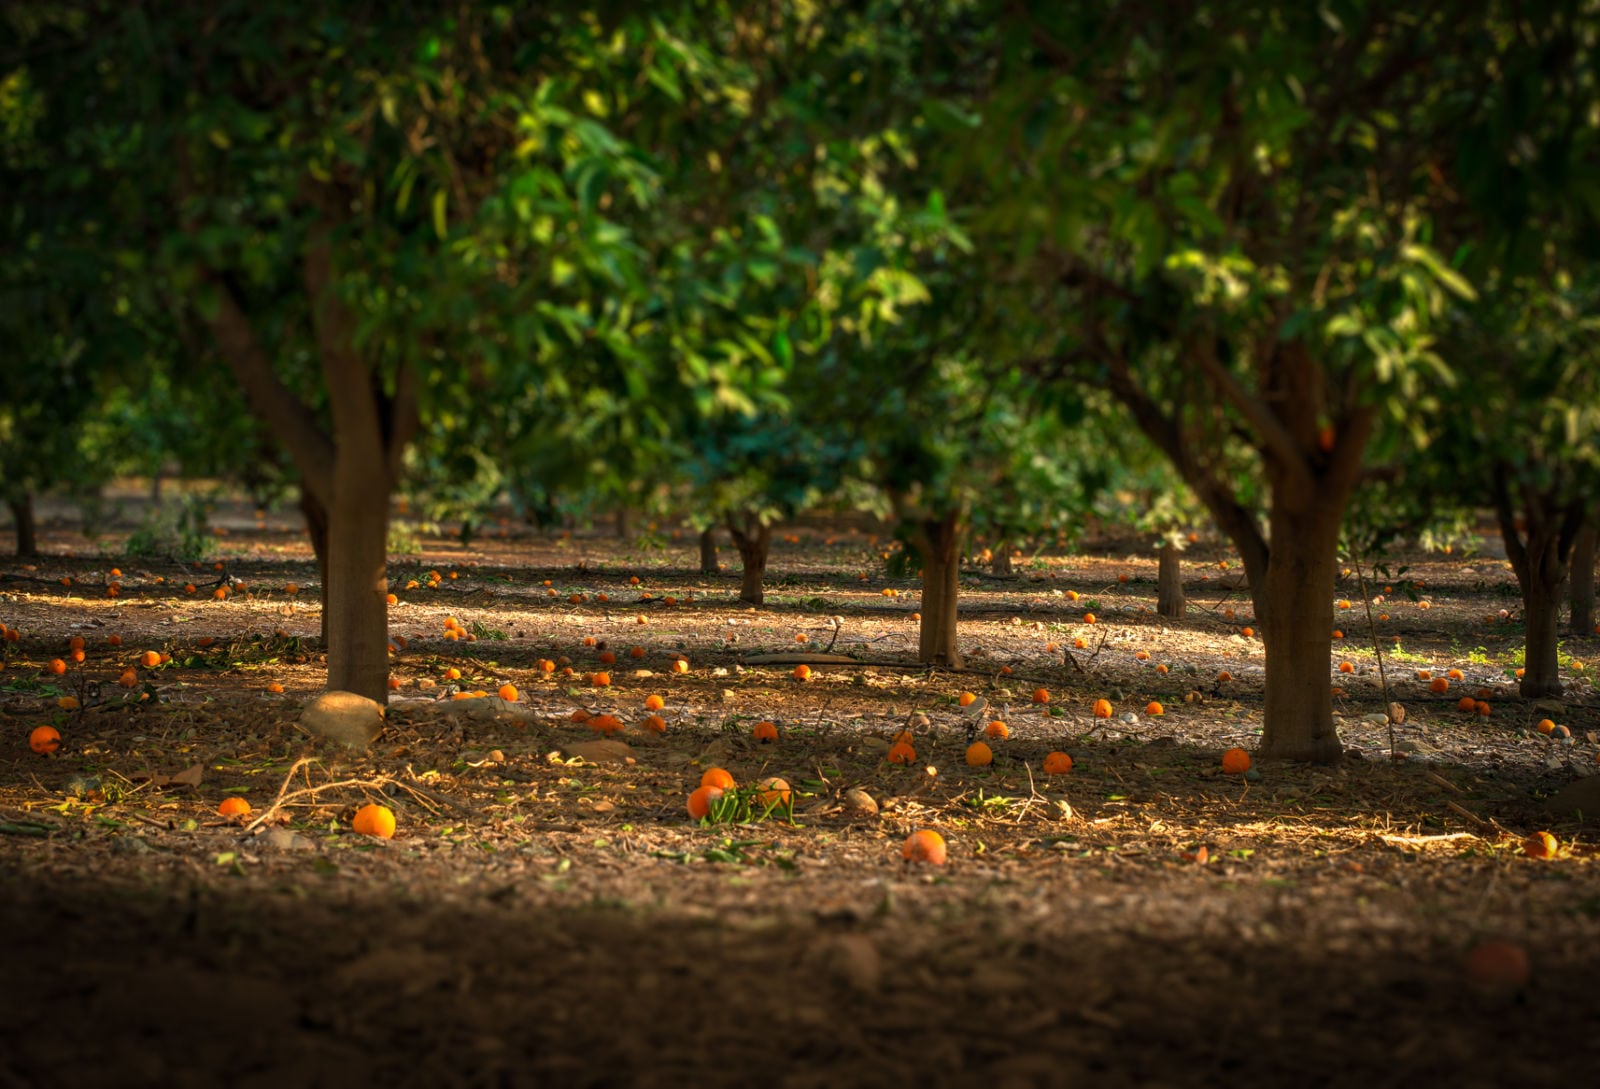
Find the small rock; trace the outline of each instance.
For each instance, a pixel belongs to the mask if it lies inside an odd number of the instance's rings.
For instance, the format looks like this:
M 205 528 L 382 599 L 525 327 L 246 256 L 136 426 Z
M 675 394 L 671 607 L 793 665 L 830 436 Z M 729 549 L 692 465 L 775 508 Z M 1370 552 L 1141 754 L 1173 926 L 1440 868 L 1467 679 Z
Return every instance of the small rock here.
M 314 844 L 309 838 L 290 829 L 281 827 L 275 827 L 265 831 L 255 842 L 263 848 L 286 851 L 301 851 L 313 849 Z
M 859 787 L 851 787 L 844 792 L 843 801 L 846 808 L 852 815 L 867 817 L 876 816 L 880 810 L 878 804 L 867 791 Z
M 372 699 L 349 692 L 335 690 L 318 695 L 301 712 L 299 725 L 314 737 L 352 748 L 367 749 L 384 727 L 384 707 Z
M 1423 755 L 1437 753 L 1439 750 L 1422 742 L 1411 739 L 1397 739 L 1394 747 L 1396 752 Z
M 1387 725 L 1390 721 L 1387 714 L 1380 712 L 1374 712 L 1362 716 L 1361 720 L 1364 724 L 1380 726 Z
M 1049 802 L 1046 812 L 1051 819 L 1060 820 L 1071 820 L 1074 814 L 1070 803 L 1063 799 L 1054 799 Z
M 558 751 L 562 757 L 567 759 L 580 758 L 593 763 L 625 763 L 632 759 L 632 748 L 625 742 L 607 739 L 575 742 L 562 745 Z
M 1390 720 L 1397 725 L 1405 723 L 1406 717 L 1406 710 L 1403 705 L 1398 702 L 1391 702 L 1388 706 L 1388 715 Z

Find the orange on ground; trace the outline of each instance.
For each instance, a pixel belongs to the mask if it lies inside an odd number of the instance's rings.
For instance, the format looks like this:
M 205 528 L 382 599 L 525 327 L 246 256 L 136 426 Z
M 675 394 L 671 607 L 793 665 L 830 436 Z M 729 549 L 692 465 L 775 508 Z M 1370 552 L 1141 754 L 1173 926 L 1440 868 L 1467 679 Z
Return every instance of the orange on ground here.
M 33 752 L 44 754 L 55 752 L 60 747 L 60 736 L 58 731 L 52 726 L 45 725 L 37 727 L 31 731 L 29 738 L 29 745 Z
M 890 748 L 887 755 L 888 762 L 896 764 L 909 765 L 916 761 L 916 753 L 914 748 L 908 741 L 897 741 Z
M 1486 717 L 1491 714 L 1491 706 L 1487 701 L 1479 700 L 1474 703 L 1474 710 L 1477 715 Z
M 1164 706 L 1158 701 L 1151 701 L 1146 708 L 1146 714 L 1154 716 L 1160 716 L 1164 714 Z
M 1095 699 L 1092 710 L 1095 718 L 1108 719 L 1113 715 L 1113 708 L 1111 702 L 1105 698 Z
M 1093 625 L 1097 623 L 1097 617 L 1092 613 L 1086 613 L 1083 618 L 1084 624 Z
M 231 796 L 222 800 L 217 809 L 219 815 L 227 817 L 248 815 L 251 811 L 251 806 L 247 800 L 238 796 Z
M 1164 663 L 1163 664 L 1159 664 L 1155 667 L 1157 674 L 1167 674 L 1169 671 L 1169 667 Z
M 650 711 L 657 711 L 664 708 L 664 698 L 657 694 L 651 694 L 645 698 L 645 708 Z
M 218 601 L 225 600 L 228 595 L 228 589 L 225 587 L 218 587 L 213 593 L 213 598 Z
M 1476 705 L 1476 701 L 1470 696 L 1462 696 L 1458 701 L 1458 710 L 1469 713 L 1475 711 Z
M 990 746 L 980 740 L 969 745 L 965 753 L 965 762 L 970 766 L 979 767 L 992 765 L 993 759 L 993 754 Z
M 723 789 L 732 789 L 735 785 L 735 780 L 731 773 L 720 767 L 713 767 L 705 770 L 702 775 L 699 784 L 701 786 L 711 786 Z
M 391 592 L 392 593 L 387 593 L 385 597 L 386 605 L 393 606 L 398 603 L 397 595 Z
M 370 802 L 356 811 L 352 821 L 352 828 L 356 833 L 389 839 L 395 834 L 396 822 L 393 812 L 387 807 Z
M 689 668 L 689 664 L 686 659 L 679 658 L 675 660 L 672 665 L 672 671 L 679 674 L 686 673 Z
M 712 804 L 718 800 L 723 794 L 723 788 L 709 785 L 702 785 L 693 790 L 688 796 L 686 805 L 688 814 L 695 820 L 703 819 L 709 815 Z
M 461 679 L 462 673 L 458 667 L 451 666 L 446 668 L 445 673 L 446 678 L 450 680 L 456 680 Z
M 1217 679 L 1220 682 L 1227 682 L 1233 680 L 1231 673 L 1225 670 L 1218 672 Z
M 764 806 L 772 807 L 790 805 L 792 798 L 791 786 L 784 779 L 777 777 L 769 777 L 762 780 L 757 784 L 759 791 L 757 797 Z
M 1050 694 L 1047 689 L 1041 688 L 1035 690 L 1032 696 L 1032 701 L 1036 704 L 1048 704 L 1050 701 Z
M 809 666 L 805 664 L 801 664 L 796 666 L 793 672 L 793 677 L 798 680 L 803 681 L 808 681 L 813 674 Z
M 776 725 L 772 721 L 764 720 L 755 724 L 752 730 L 752 735 L 755 740 L 762 742 L 773 742 L 777 740 L 779 735 Z
M 606 687 L 611 685 L 611 679 L 608 673 L 604 672 L 598 672 L 592 675 L 591 683 L 597 687 Z
M 1241 629 L 1241 635 L 1246 638 L 1250 638 L 1254 636 L 1253 628 L 1246 626 Z
M 1446 675 L 1450 680 L 1459 681 L 1464 679 L 1463 673 L 1458 669 L 1451 669 L 1447 671 Z
M 610 665 L 615 663 L 616 659 L 615 653 L 608 650 L 602 652 L 599 656 L 599 660 L 601 664 Z
M 1432 678 L 1429 688 L 1431 692 L 1441 694 L 1448 691 L 1450 682 L 1447 678 L 1443 677 Z
M 1335 629 L 1332 634 L 1333 639 L 1344 639 L 1344 634 L 1341 630 Z
M 662 717 L 658 715 L 649 715 L 642 721 L 641 726 L 645 731 L 660 734 L 665 732 L 666 728 L 666 720 Z
M 1006 740 L 1009 736 L 1009 730 L 1008 726 L 1004 721 L 998 720 L 994 720 L 989 723 L 985 729 L 985 736 L 994 740 Z
M 603 714 L 588 719 L 587 724 L 592 730 L 605 735 L 622 732 L 625 728 L 624 722 L 614 716 Z
M 1465 971 L 1470 981 L 1484 986 L 1518 988 L 1527 984 L 1531 976 L 1531 969 L 1527 952 L 1520 946 L 1504 939 L 1487 939 L 1477 944 L 1468 954 L 1465 960 Z
M 1058 751 L 1053 751 L 1046 756 L 1043 763 L 1043 769 L 1046 774 L 1051 775 L 1065 774 L 1071 770 L 1073 762 L 1069 754 Z
M 153 668 L 157 666 L 161 663 L 161 653 L 151 650 L 147 650 L 141 655 L 139 660 L 140 664 L 146 668 Z
M 274 681 L 267 685 L 267 691 L 274 694 L 281 694 L 284 690 L 283 685 L 279 682 Z
M 136 672 L 130 667 L 123 672 L 119 677 L 118 682 L 119 685 L 126 688 L 132 688 L 138 685 L 138 678 Z
M 77 651 L 86 649 L 86 642 L 82 636 L 74 636 L 69 639 L 69 650 Z
M 1338 668 L 1341 673 L 1349 674 L 1354 672 L 1354 667 L 1352 663 L 1348 661 L 1342 661 Z
M 514 684 L 506 683 L 499 688 L 497 694 L 501 699 L 507 702 L 513 702 L 517 701 L 519 694 L 518 690 Z
M 1248 753 L 1242 748 L 1231 748 L 1222 755 L 1222 767 L 1225 773 L 1232 774 L 1242 774 L 1249 770 L 1251 763 L 1251 759 Z
M 1550 734 L 1555 728 L 1553 721 L 1547 718 L 1540 720 L 1536 727 L 1538 731 L 1543 734 Z
M 641 646 L 635 645 L 630 648 L 629 653 L 630 657 L 637 659 L 642 659 L 645 655 L 645 649 Z
M 902 850 L 902 856 L 905 861 L 942 865 L 947 862 L 947 848 L 944 839 L 938 832 L 927 829 L 921 829 L 914 832 L 905 840 Z
M 1553 835 L 1545 831 L 1540 831 L 1531 835 L 1524 841 L 1523 848 L 1524 855 L 1537 859 L 1550 859 L 1556 857 L 1559 844 Z
M 958 704 L 963 707 L 968 706 L 975 702 L 977 698 L 975 694 L 969 691 L 964 691 L 958 695 Z
M 58 658 L 51 660 L 47 667 L 48 672 L 59 675 L 65 673 L 67 667 L 65 661 Z

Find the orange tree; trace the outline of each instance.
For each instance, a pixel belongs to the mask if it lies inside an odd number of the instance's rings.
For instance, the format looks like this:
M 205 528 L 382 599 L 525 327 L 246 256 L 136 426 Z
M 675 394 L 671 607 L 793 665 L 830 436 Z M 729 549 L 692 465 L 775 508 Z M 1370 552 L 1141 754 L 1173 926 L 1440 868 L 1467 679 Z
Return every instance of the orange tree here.
M 653 343 L 665 238 L 683 227 L 657 214 L 661 192 L 682 163 L 706 152 L 695 123 L 738 109 L 740 87 L 725 81 L 715 53 L 692 40 L 693 20 L 601 19 L 578 10 L 521 15 L 504 6 L 468 4 L 443 12 L 330 13 L 320 5 L 226 3 L 147 9 L 106 4 L 85 44 L 97 70 L 117 87 L 103 107 L 113 121 L 123 109 L 144 198 L 140 219 L 158 236 L 163 266 L 207 329 L 255 411 L 289 452 L 302 480 L 312 535 L 323 558 L 329 685 L 381 698 L 386 679 L 385 546 L 390 498 L 425 415 L 441 428 L 481 410 L 485 391 L 519 384 L 549 389 L 558 375 L 575 389 L 620 379 L 632 393 L 649 392 L 643 346 Z
M 951 110 L 953 164 L 995 183 L 974 230 L 985 245 L 1007 247 L 1053 290 L 1062 332 L 1050 358 L 1060 380 L 1097 382 L 1122 401 L 1238 549 L 1247 572 L 1267 654 L 1262 755 L 1319 761 L 1338 759 L 1328 661 L 1340 520 L 1364 473 L 1364 452 L 1375 427 L 1401 424 L 1451 369 L 1432 340 L 1449 301 L 1472 291 L 1432 246 L 1436 223 L 1461 199 L 1461 180 L 1486 159 L 1505 158 L 1534 105 L 1517 89 L 1553 66 L 1569 75 L 1582 69 L 1579 53 L 1545 53 L 1540 35 L 1559 23 L 1562 4 L 1538 5 L 1554 19 L 1531 37 L 1511 4 L 1479 3 L 1467 20 L 1455 5 L 1192 3 L 1156 16 L 1133 2 L 1101 9 L 994 7 L 1000 37 L 991 81 Z M 1247 454 L 1265 495 L 1264 512 L 1241 496 L 1226 450 Z M 1469 145 L 1460 134 L 1485 116 L 1497 119 L 1487 139 Z

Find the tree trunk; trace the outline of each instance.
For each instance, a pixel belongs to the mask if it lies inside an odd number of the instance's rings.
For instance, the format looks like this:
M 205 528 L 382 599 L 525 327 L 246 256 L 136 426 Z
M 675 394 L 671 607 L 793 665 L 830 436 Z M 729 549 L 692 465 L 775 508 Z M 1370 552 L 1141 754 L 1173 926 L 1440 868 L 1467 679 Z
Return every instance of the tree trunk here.
M 720 570 L 715 533 L 717 527 L 711 526 L 703 530 L 699 536 L 699 564 L 701 573 L 707 575 L 717 574 Z
M 334 476 L 334 497 L 328 525 L 328 576 L 324 584 L 324 627 L 328 664 L 328 689 L 353 692 L 386 703 L 388 666 L 386 547 L 391 482 L 379 435 L 371 434 L 372 443 L 352 443 L 342 434 Z
M 626 541 L 630 536 L 629 514 L 626 508 L 618 508 L 614 513 L 614 531 L 617 538 Z
M 1553 489 L 1539 491 L 1525 484 L 1520 487 L 1520 520 L 1512 496 L 1512 469 L 1503 462 L 1495 468 L 1494 491 L 1496 513 L 1506 551 L 1518 581 L 1524 606 L 1525 630 L 1524 672 L 1518 690 L 1526 699 L 1559 696 L 1563 690 L 1559 674 L 1557 624 L 1559 607 L 1573 548 L 1583 524 L 1582 507 L 1558 499 Z
M 38 556 L 37 526 L 32 494 L 24 492 L 7 500 L 7 505 L 12 515 L 15 527 L 16 539 L 15 555 L 19 558 L 32 558 Z
M 991 573 L 997 576 L 1009 576 L 1014 573 L 1011 541 L 1002 539 L 992 550 L 991 567 Z
M 1181 572 L 1181 552 L 1176 545 L 1169 541 L 1163 541 L 1158 556 L 1158 613 L 1165 618 L 1182 619 L 1186 612 L 1186 601 Z
M 307 530 L 313 549 L 318 571 L 320 603 L 320 640 L 325 648 L 327 637 L 328 597 L 329 527 L 327 511 L 310 490 L 302 485 L 300 492 L 300 507 L 306 522 Z
M 746 519 L 746 527 L 742 530 L 730 517 L 728 525 L 733 541 L 740 555 L 742 564 L 742 579 L 740 600 L 758 606 L 764 603 L 764 590 L 763 583 L 771 536 L 771 526 L 754 519 Z
M 1261 755 L 1265 757 L 1328 763 L 1338 761 L 1342 751 L 1332 717 L 1330 655 L 1337 562 L 1337 537 L 1344 505 L 1327 498 L 1290 510 L 1287 503 L 1275 502 L 1270 516 L 1270 546 L 1264 583 L 1251 586 L 1258 619 L 1266 601 L 1271 601 L 1271 621 L 1262 623 L 1266 678 Z
M 1569 596 L 1570 610 L 1569 629 L 1573 635 L 1587 637 L 1595 632 L 1595 575 L 1597 546 L 1600 542 L 1600 512 L 1591 511 L 1574 539 L 1570 563 L 1570 581 Z
M 919 662 L 961 669 L 963 662 L 957 639 L 960 545 L 960 513 L 950 513 L 939 519 L 925 519 L 918 522 L 913 541 L 922 562 L 922 583 Z

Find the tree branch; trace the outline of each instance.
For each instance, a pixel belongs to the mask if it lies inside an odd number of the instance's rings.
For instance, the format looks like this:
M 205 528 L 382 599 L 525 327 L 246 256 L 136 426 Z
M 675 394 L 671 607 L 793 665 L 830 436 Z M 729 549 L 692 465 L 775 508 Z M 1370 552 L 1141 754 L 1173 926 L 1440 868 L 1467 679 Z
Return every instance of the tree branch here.
M 1206 337 L 1193 355 L 1223 399 L 1234 406 L 1254 429 L 1265 454 L 1277 460 L 1290 478 L 1289 484 L 1308 495 L 1315 489 L 1315 481 L 1306 460 L 1283 425 L 1262 401 L 1248 390 L 1216 357 L 1213 343 Z

